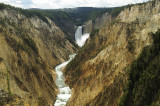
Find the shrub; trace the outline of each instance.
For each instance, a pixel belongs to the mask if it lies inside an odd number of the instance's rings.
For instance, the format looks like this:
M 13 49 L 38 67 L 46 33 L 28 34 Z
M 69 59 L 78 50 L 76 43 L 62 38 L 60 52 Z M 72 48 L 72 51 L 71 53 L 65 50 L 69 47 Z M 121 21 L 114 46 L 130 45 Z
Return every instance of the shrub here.
M 120 106 L 128 106 L 133 105 L 140 106 L 145 105 L 143 106 L 150 105 L 151 105 L 153 101 L 159 100 L 160 95 L 159 91 L 160 91 L 160 53 L 160 30 L 158 30 L 154 35 L 153 33 L 153 38 L 154 40 L 153 45 L 148 46 L 144 48 L 138 58 L 132 62 L 130 66 L 129 73 L 128 83 L 125 92 L 124 90 L 124 94 L 122 97 L 119 103 Z
M 90 35 L 91 40 L 99 31 L 99 29 L 96 29 L 92 31 Z
M 0 10 L 5 9 L 6 5 L 2 3 L 0 3 Z
M 3 61 L 3 58 L 0 57 L 0 62 Z
M 125 7 L 123 5 L 122 7 L 118 7 L 114 9 L 111 13 L 112 18 L 113 17 L 117 17 L 120 13 L 122 11 L 123 11 Z
M 135 42 L 133 41 L 129 41 L 127 47 L 128 51 L 131 51 L 129 52 L 134 53 L 135 49 Z
M 31 37 L 30 39 L 30 37 L 26 35 L 27 36 L 23 35 L 22 36 L 23 40 L 26 42 L 29 47 L 31 47 L 32 50 L 37 54 L 38 54 L 38 49 L 35 43 L 32 39 Z
M 41 19 L 48 24 L 50 23 L 48 21 L 45 14 L 39 10 L 27 10 L 19 8 L 17 8 L 13 6 L 8 5 L 1 3 L 0 4 L 0 10 L 5 9 L 11 9 L 16 11 L 26 16 L 26 17 L 30 17 L 37 16 Z
M 67 36 L 66 35 L 66 39 L 71 43 L 77 48 L 79 48 L 79 47 L 71 37 Z
M 7 71 L 7 87 L 9 95 L 10 96 L 12 96 L 10 84 L 10 75 L 8 69 Z

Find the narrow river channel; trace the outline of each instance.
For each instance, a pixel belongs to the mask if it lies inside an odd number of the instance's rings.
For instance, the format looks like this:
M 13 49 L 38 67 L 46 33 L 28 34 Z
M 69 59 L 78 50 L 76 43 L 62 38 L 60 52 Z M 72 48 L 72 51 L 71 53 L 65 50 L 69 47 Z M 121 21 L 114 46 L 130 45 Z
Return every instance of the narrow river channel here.
M 57 96 L 56 101 L 54 105 L 55 106 L 65 106 L 67 102 L 71 96 L 71 90 L 69 86 L 65 84 L 65 77 L 62 70 L 75 56 L 77 54 L 71 54 L 73 55 L 69 55 L 69 60 L 61 64 L 56 66 L 55 68 L 56 74 L 56 85 L 59 91 L 59 94 Z M 88 39 L 89 35 L 90 34 L 86 34 L 82 35 L 82 26 L 79 26 L 76 31 L 75 36 L 75 40 L 77 44 L 81 47 L 82 47 L 87 39 Z

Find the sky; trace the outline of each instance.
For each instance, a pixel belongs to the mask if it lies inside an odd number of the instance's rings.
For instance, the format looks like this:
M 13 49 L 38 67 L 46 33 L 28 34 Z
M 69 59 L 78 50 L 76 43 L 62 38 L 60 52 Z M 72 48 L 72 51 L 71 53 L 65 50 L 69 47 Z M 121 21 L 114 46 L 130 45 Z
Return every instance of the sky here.
M 150 0 L 0 0 L 0 4 L 1 3 L 9 4 L 16 7 L 26 8 L 25 9 L 29 8 L 33 8 L 50 9 L 67 8 L 82 7 L 114 7 L 130 4 L 140 3 L 145 2 Z

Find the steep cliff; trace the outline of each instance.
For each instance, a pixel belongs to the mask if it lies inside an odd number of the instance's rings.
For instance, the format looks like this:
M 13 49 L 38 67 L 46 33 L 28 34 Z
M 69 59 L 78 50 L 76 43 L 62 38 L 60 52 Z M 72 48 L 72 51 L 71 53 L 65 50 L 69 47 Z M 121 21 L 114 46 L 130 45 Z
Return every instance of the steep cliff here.
M 4 104 L 23 105 L 41 106 L 52 104 L 54 103 L 56 96 L 58 92 L 54 82 L 55 76 L 54 67 L 58 64 L 68 59 L 68 55 L 73 53 L 77 50 L 73 44 L 68 40 L 67 36 L 63 33 L 61 29 L 55 25 L 55 24 L 51 19 L 46 16 L 42 17 L 43 16 L 36 15 L 28 17 L 26 10 L 21 10 L 22 12 L 18 11 L 18 9 L 5 6 L 8 8 L 0 8 L 0 66 L 0 87 L 4 92 L 9 93 L 10 97 L 18 97 L 18 102 L 14 102 L 14 98 L 10 98 L 0 102 L 0 103 Z M 4 96 L 0 94 L 0 98 Z
M 85 45 L 85 46 L 80 49 L 77 55 L 65 69 L 66 81 L 71 87 L 73 92 L 70 100 L 67 105 L 70 106 L 96 106 L 94 105 L 101 106 L 117 106 L 125 88 L 128 76 L 128 69 L 131 62 L 138 57 L 144 47 L 148 45 L 152 45 L 153 41 L 153 37 L 151 32 L 156 32 L 160 25 L 160 1 L 155 1 L 146 3 L 134 5 L 124 9 L 118 16 L 116 20 L 111 22 L 107 25 L 102 27 L 98 32 L 92 33 L 91 37 Z
M 74 40 L 74 38 L 75 32 L 77 27 L 74 22 L 74 19 L 71 14 L 66 12 L 62 11 L 62 9 L 58 10 L 53 10 L 55 9 L 51 10 L 53 9 L 49 10 L 37 10 L 43 13 L 44 14 L 45 14 L 55 22 L 55 24 L 61 28 L 61 30 L 73 40 Z
M 105 13 L 109 12 L 110 11 L 114 9 L 112 8 L 102 8 L 98 7 L 100 8 L 96 7 L 97 8 L 93 7 L 79 7 L 75 8 L 66 8 L 61 10 L 64 11 L 70 14 L 72 17 L 74 21 L 77 26 L 83 25 L 84 23 L 85 22 L 89 20 L 94 20 L 98 17 L 100 17 Z
M 99 29 L 107 24 L 109 24 L 111 21 L 111 14 L 107 12 L 106 13 L 102 15 L 102 16 L 97 18 L 94 20 L 89 20 L 84 23 L 83 32 L 83 34 L 88 33 L 90 33 L 94 30 Z
M 132 62 L 128 70 L 129 76 L 126 86 L 124 90 L 124 93 L 120 100 L 119 105 L 120 106 L 148 106 L 146 105 L 155 106 L 159 106 L 160 104 L 160 88 L 159 84 L 160 78 L 160 57 L 159 59 L 160 53 L 160 28 L 156 33 L 152 34 L 153 38 L 153 44 L 145 47 L 140 54 L 137 59 Z

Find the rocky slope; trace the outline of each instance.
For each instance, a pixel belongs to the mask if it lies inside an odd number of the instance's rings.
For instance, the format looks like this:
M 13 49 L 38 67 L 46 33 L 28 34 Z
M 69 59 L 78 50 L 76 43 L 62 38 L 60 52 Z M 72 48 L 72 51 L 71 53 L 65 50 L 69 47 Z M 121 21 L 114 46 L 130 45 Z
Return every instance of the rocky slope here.
M 98 32 L 91 35 L 92 39 L 90 38 L 85 46 L 80 50 L 75 58 L 65 69 L 66 81 L 69 84 L 73 91 L 71 99 L 67 105 L 70 106 L 86 106 L 84 105 L 91 106 L 117 106 L 119 102 L 120 98 L 123 94 L 128 76 L 128 72 L 127 71 L 131 62 L 138 57 L 144 47 L 148 45 L 152 45 L 153 39 L 151 32 L 156 32 L 160 25 L 160 1 L 155 1 L 142 4 L 138 4 L 125 9 L 120 13 L 115 21 L 110 22 L 110 24 L 103 27 Z
M 88 33 L 90 33 L 94 30 L 99 29 L 107 24 L 111 21 L 111 16 L 107 11 L 106 13 L 102 15 L 102 16 L 97 18 L 94 20 L 89 20 L 84 23 L 83 32 L 83 34 Z
M 39 16 L 26 17 L 26 16 L 15 9 L 9 8 L 4 9 L 0 9 L 0 77 L 0 89 L 4 90 L 4 92 L 9 93 L 10 97 L 14 97 L 15 94 L 19 98 L 14 100 L 11 98 L 8 102 L 4 101 L 0 101 L 0 104 L 5 104 L 9 103 L 13 105 L 27 105 L 36 106 L 53 104 L 55 100 L 56 96 L 58 92 L 54 82 L 55 76 L 54 67 L 58 64 L 68 59 L 68 55 L 73 53 L 77 50 L 73 44 L 66 38 L 66 36 L 59 27 L 57 27 L 53 21 L 46 17 L 48 23 Z M 3 96 L 0 94 L 1 98 Z
M 152 33 L 153 39 L 153 44 L 145 47 L 140 54 L 137 59 L 136 59 L 132 62 L 128 71 L 129 74 L 126 86 L 124 90 L 124 93 L 120 100 L 119 105 L 120 106 L 148 106 L 146 105 L 155 106 L 159 106 L 160 104 L 160 91 L 159 93 L 160 88 L 159 84 L 160 78 L 160 57 L 159 59 L 160 53 L 160 28 L 156 33 Z

